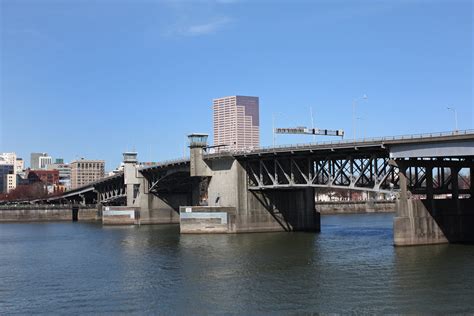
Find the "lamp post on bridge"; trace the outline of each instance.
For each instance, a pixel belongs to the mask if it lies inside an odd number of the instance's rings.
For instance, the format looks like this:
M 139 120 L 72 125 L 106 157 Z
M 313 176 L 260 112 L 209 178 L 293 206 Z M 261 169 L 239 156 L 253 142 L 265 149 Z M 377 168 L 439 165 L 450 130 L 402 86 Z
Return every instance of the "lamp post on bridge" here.
M 366 128 L 363 124 L 364 127 L 362 128 L 363 134 L 362 132 L 363 136 L 364 141 L 366 137 Z M 356 120 L 356 125 L 358 121 L 364 121 L 364 118 L 362 117 L 357 117 Z
M 452 107 L 447 107 L 448 110 L 453 111 L 454 115 L 455 123 L 455 132 L 456 134 L 459 130 L 458 129 L 458 121 L 457 112 L 456 108 Z
M 357 98 L 353 100 L 353 128 L 354 142 L 355 142 L 357 138 L 356 133 L 356 119 L 357 121 L 356 114 L 356 106 L 357 102 L 361 100 L 365 100 L 368 98 L 366 94 L 365 94 L 361 97 Z

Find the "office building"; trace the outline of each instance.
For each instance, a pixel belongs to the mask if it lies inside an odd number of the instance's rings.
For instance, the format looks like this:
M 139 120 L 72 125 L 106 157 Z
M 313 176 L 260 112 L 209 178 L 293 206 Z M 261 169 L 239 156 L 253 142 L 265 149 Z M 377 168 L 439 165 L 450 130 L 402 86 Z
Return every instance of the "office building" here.
M 0 153 L 0 163 L 3 164 L 15 165 L 16 163 L 17 158 L 16 153 Z
M 225 149 L 236 150 L 242 150 L 255 148 L 259 147 L 260 142 L 259 137 L 259 98 L 247 96 L 231 96 L 227 97 L 219 98 L 213 100 L 213 112 L 214 134 L 214 145 L 226 145 Z
M 52 164 L 52 157 L 48 156 L 41 156 L 43 157 L 39 157 L 39 169 L 46 169 L 48 165 Z
M 56 162 L 47 166 L 47 170 L 57 170 L 59 173 L 59 185 L 60 185 L 66 189 L 70 189 L 71 185 L 71 168 L 69 164 L 65 164 L 62 159 L 56 159 Z
M 4 187 L 4 192 L 8 193 L 13 190 L 17 187 L 17 175 L 15 174 L 7 174 L 5 178 Z
M 31 153 L 31 155 L 30 166 L 32 170 L 42 169 L 46 169 L 46 165 L 52 164 L 52 157 L 50 156 L 46 153 Z
M 71 171 L 71 189 L 83 186 L 100 179 L 104 177 L 105 173 L 105 162 L 102 160 L 91 160 L 79 159 L 81 160 L 74 161 L 70 163 Z
M 48 186 L 52 186 L 60 184 L 59 183 L 59 171 L 57 170 L 30 170 L 28 174 L 28 179 L 30 183 L 41 182 L 46 185 Z
M 16 188 L 17 184 L 17 170 L 22 167 L 21 162 L 23 161 L 19 158 L 17 158 L 16 153 L 0 153 L 0 193 L 8 193 L 12 190 Z
M 0 163 L 0 193 L 7 193 L 16 187 L 16 177 L 15 173 L 14 164 L 12 164 Z
M 16 158 L 15 169 L 15 173 L 17 174 L 21 174 L 23 173 L 25 168 L 24 164 L 24 160 L 21 158 Z

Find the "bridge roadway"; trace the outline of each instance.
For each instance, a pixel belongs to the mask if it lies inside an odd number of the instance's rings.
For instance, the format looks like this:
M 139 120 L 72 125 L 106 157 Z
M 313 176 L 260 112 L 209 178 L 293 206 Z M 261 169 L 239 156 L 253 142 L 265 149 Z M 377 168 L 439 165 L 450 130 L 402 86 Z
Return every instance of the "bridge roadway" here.
M 264 148 L 248 151 L 207 153 L 203 146 L 190 144 L 191 158 L 163 163 L 149 167 L 140 167 L 135 160 L 125 161 L 125 169 L 123 173 L 68 192 L 62 196 L 49 199 L 50 203 L 72 200 L 105 205 L 122 205 L 140 211 L 140 224 L 167 223 L 181 223 L 181 232 L 228 232 L 285 231 L 298 230 L 319 231 L 319 213 L 315 210 L 314 191 L 323 188 L 373 192 L 373 196 L 381 194 L 395 194 L 399 197 L 397 215 L 394 222 L 394 242 L 398 245 L 424 244 L 446 242 L 474 242 L 473 190 L 474 150 L 474 130 L 454 132 L 379 138 Z M 179 208 L 185 206 L 188 214 L 179 213 Z

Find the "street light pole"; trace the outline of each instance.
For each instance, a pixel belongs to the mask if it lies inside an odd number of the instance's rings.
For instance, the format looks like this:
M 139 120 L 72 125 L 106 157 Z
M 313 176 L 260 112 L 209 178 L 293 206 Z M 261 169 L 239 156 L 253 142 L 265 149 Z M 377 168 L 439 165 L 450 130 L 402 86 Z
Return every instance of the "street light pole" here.
M 353 128 L 354 142 L 355 142 L 357 138 L 356 133 L 357 132 L 356 127 L 356 104 L 359 100 L 363 99 L 367 99 L 368 98 L 367 95 L 364 94 L 362 97 L 357 98 L 353 100 Z
M 272 114 L 272 123 L 273 139 L 273 147 L 275 147 L 275 141 L 276 143 L 275 137 L 276 139 L 275 130 L 275 114 Z
M 363 138 L 365 141 L 366 135 L 366 129 L 364 125 L 363 124 L 362 132 Z M 357 117 L 356 120 L 356 124 L 357 126 L 357 122 L 362 121 L 365 119 L 361 117 Z
M 354 143 L 356 140 L 356 114 L 355 116 L 356 110 L 355 111 L 356 103 L 356 99 L 354 99 L 353 102 L 353 112 L 352 110 L 353 118 L 352 117 L 353 125 L 353 131 Z
M 453 111 L 454 115 L 455 123 L 455 132 L 458 132 L 458 121 L 457 112 L 456 108 L 452 107 L 447 107 L 447 109 Z

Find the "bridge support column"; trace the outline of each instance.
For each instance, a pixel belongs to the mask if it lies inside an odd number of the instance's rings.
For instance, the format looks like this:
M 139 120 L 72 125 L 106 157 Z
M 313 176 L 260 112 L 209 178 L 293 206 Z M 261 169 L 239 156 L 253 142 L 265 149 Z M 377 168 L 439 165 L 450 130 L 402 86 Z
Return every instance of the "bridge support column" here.
M 146 225 L 149 224 L 175 224 L 179 223 L 179 207 L 182 205 L 188 205 L 191 199 L 189 193 L 181 193 L 177 192 L 156 194 L 148 191 L 149 183 L 145 177 L 141 177 L 140 190 L 137 200 L 136 205 L 139 206 L 140 212 L 140 224 Z
M 400 198 L 397 203 L 397 209 L 394 221 L 394 245 L 399 246 L 405 246 L 435 244 L 453 242 L 474 243 L 474 199 L 460 199 L 460 192 L 458 181 L 460 165 L 451 166 L 451 179 L 449 184 L 441 184 L 441 187 L 434 188 L 433 167 L 446 167 L 442 161 L 414 161 L 415 166 L 426 168 L 426 180 L 425 199 L 415 199 L 409 197 L 407 174 L 407 168 L 411 166 L 409 161 L 398 161 L 400 185 Z M 435 192 L 443 192 L 447 197 L 435 199 Z M 460 164 L 455 161 L 448 164 Z
M 207 172 L 211 175 L 207 189 L 208 201 L 208 207 L 194 207 L 191 212 L 182 213 L 181 231 L 188 233 L 206 233 L 221 232 L 233 233 L 256 232 L 289 231 L 307 231 L 320 232 L 320 215 L 315 209 L 314 188 L 306 188 L 250 191 L 248 188 L 247 171 L 244 164 L 231 157 L 227 159 L 223 158 L 207 162 Z
M 400 198 L 397 202 L 396 211 L 396 215 L 394 219 L 394 246 L 405 246 L 431 244 L 447 243 L 448 241 L 443 232 L 438 225 L 430 212 L 436 212 L 436 208 L 433 207 L 433 185 L 432 168 L 426 168 L 427 200 L 414 200 L 409 197 L 407 174 L 407 166 L 399 163 Z
M 273 190 L 263 191 L 249 191 L 247 197 L 247 212 L 241 212 L 238 222 L 238 231 L 259 231 L 266 229 L 280 231 L 305 231 L 320 232 L 320 214 L 315 208 L 314 188 L 304 188 L 302 189 Z

